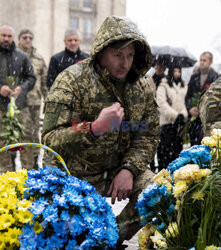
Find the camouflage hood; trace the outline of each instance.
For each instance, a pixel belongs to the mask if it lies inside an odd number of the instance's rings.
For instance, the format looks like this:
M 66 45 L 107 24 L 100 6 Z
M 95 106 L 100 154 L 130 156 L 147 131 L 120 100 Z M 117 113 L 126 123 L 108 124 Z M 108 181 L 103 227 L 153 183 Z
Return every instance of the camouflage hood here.
M 144 76 L 151 66 L 152 58 L 151 52 L 150 48 L 143 35 L 138 30 L 136 25 L 132 22 L 128 18 L 124 17 L 111 16 L 106 18 L 99 30 L 92 46 L 90 61 L 91 64 L 94 64 L 98 54 L 105 48 L 119 41 L 127 40 L 128 39 L 132 39 L 140 41 L 144 45 L 141 51 L 136 49 L 134 61 L 133 65 L 127 77 L 129 82 L 135 82 L 139 77 Z

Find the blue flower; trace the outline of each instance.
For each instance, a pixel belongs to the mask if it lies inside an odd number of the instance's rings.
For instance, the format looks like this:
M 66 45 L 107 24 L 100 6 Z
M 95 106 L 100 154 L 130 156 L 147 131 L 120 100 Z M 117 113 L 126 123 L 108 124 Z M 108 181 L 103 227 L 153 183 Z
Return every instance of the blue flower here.
M 34 222 L 38 221 L 45 230 L 40 233 L 35 235 L 33 229 L 33 224 L 24 228 L 21 238 L 22 246 L 27 249 L 32 246 L 38 246 L 39 249 L 52 249 L 56 248 L 77 249 L 89 249 L 94 246 L 98 246 L 104 249 L 111 247 L 115 247 L 118 237 L 118 230 L 115 216 L 111 207 L 102 196 L 97 193 L 95 188 L 85 181 L 81 181 L 75 177 L 70 176 L 58 169 L 51 167 L 47 167 L 36 171 L 34 170 L 28 171 L 28 179 L 26 182 L 27 190 L 24 195 L 28 199 L 34 200 L 30 209 L 34 216 Z M 35 241 L 36 244 L 29 243 Z
M 165 225 L 163 222 L 157 227 L 157 230 L 162 231 L 160 230 L 164 229 Z
M 55 234 L 53 234 L 49 239 L 48 237 L 46 248 L 51 249 L 49 250 L 54 249 L 62 249 L 62 246 L 63 248 L 65 242 L 64 241 L 65 239 L 60 237 Z
M 66 234 L 67 236 L 68 231 L 67 233 L 67 226 L 66 221 L 59 221 L 61 222 L 57 222 L 53 223 L 53 227 L 54 231 L 55 232 L 57 236 L 62 236 L 63 238 Z
M 67 203 L 66 202 L 66 198 L 64 194 L 60 196 L 59 194 L 54 194 L 52 198 L 54 205 L 57 206 L 68 207 Z
M 170 214 L 174 212 L 175 211 L 175 207 L 174 204 L 170 204 L 169 208 L 165 211 Z
M 58 209 L 57 207 L 53 205 L 50 205 L 46 207 L 45 210 L 43 210 L 42 214 L 44 218 L 45 221 L 50 222 L 57 222 L 58 220 Z
M 65 250 L 70 250 L 77 249 L 75 250 L 80 249 L 76 247 L 78 246 L 76 240 L 72 239 L 74 240 L 69 240 L 67 246 L 66 245 Z
M 70 215 L 68 210 L 64 210 L 62 211 L 60 216 L 61 220 L 66 221 L 70 220 Z
M 71 219 L 71 220 L 67 222 L 67 225 L 69 229 L 71 235 L 75 237 L 75 236 L 80 234 L 84 231 L 86 230 L 86 229 L 82 216 L 78 215 L 74 215 Z
M 45 209 L 45 208 L 49 203 L 46 201 L 38 200 L 34 202 L 33 202 L 30 209 L 31 213 L 33 213 L 33 218 L 35 218 L 41 214 L 42 214 L 42 213 Z
M 192 163 L 200 165 L 202 167 L 206 166 L 206 163 L 210 162 L 212 157 L 210 153 L 211 150 L 210 147 L 203 145 L 197 145 L 185 150 L 184 150 L 180 153 L 179 158 L 175 159 L 173 162 L 168 165 L 168 170 L 172 171 L 170 172 L 172 173 L 185 165 L 189 163 Z

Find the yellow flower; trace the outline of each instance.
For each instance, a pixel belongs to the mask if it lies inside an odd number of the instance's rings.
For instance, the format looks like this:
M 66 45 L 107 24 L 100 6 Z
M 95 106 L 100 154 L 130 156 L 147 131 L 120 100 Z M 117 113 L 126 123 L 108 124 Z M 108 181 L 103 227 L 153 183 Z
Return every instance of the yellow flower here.
M 193 193 L 192 198 L 198 200 L 203 200 L 204 196 L 205 196 L 205 194 L 201 192 L 200 194 L 199 191 L 197 191 Z
M 150 240 L 151 239 L 153 243 L 155 243 L 158 247 L 167 248 L 167 245 L 165 241 L 166 241 L 164 237 L 156 230 L 154 236 L 150 236 Z
M 211 170 L 206 168 L 207 169 L 200 169 L 200 171 L 199 175 L 201 178 L 209 176 L 212 172 Z
M 158 174 L 154 176 L 153 180 L 155 181 L 160 178 L 163 178 L 170 182 L 172 182 L 172 177 L 170 176 L 170 172 L 166 169 L 162 169 Z
M 32 202 L 24 199 L 24 200 L 19 201 L 17 202 L 17 206 L 19 210 L 26 210 L 31 207 Z
M 209 246 L 208 246 L 204 249 L 207 250 L 213 250 L 217 249 L 220 250 L 221 248 L 221 247 L 217 247 L 213 245 Z
M 179 234 L 178 227 L 178 226 L 176 222 L 173 222 L 172 224 L 171 222 L 165 232 L 167 237 L 172 237 L 170 236 L 175 237 Z
M 172 189 L 172 184 L 166 179 L 162 177 L 157 178 L 154 182 L 156 184 L 161 185 L 165 185 L 167 187 L 167 191 L 170 193 Z
M 198 177 L 199 173 L 200 170 L 198 165 L 194 164 L 189 164 L 182 167 L 174 172 L 174 178 L 175 182 L 181 181 L 186 181 L 188 184 L 192 182 L 193 181 L 198 181 Z
M 4 233 L 0 233 L 0 249 L 5 249 L 5 238 Z
M 217 141 L 212 137 L 204 137 L 201 142 L 201 144 L 203 144 L 210 147 L 214 147 L 217 146 Z
M 180 194 L 181 194 L 188 189 L 188 187 L 185 181 L 179 181 L 174 185 L 173 189 L 173 193 L 176 198 L 178 198 Z
M 218 141 L 220 141 L 221 139 L 221 129 L 213 129 L 211 133 L 212 137 L 216 139 Z
M 0 215 L 0 230 L 6 229 L 12 225 L 10 224 L 13 224 L 15 220 L 14 219 L 11 214 L 4 214 Z
M 0 201 L 0 211 L 1 213 L 5 212 L 3 213 L 8 213 L 9 210 L 15 210 L 16 208 L 17 197 L 16 199 L 14 196 L 10 196 L 7 198 L 1 198 Z
M 36 234 L 37 234 L 43 231 L 44 230 L 39 222 L 36 222 L 34 225 L 34 229 L 33 229 L 35 233 Z
M 175 209 L 178 210 L 179 210 L 181 205 L 181 201 L 178 199 L 177 198 L 176 203 Z
M 22 230 L 17 228 L 10 228 L 9 227 L 8 232 L 5 233 L 5 237 L 10 244 L 13 244 L 20 245 L 20 243 L 18 239 L 18 235 L 22 234 Z
M 23 210 L 16 210 L 15 217 L 16 215 L 16 219 L 20 220 L 18 221 L 22 223 L 27 223 L 31 221 L 33 216 L 33 215 L 30 211 L 26 210 L 25 211 Z

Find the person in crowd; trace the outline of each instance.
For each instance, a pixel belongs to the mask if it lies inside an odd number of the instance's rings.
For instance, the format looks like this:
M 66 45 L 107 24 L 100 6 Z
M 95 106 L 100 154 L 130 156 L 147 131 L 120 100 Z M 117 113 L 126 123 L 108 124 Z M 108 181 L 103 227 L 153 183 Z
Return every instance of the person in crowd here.
M 199 103 L 199 115 L 202 122 L 203 128 L 203 136 L 210 136 L 211 132 L 214 128 L 221 129 L 221 77 L 219 77 L 204 93 L 201 97 Z
M 218 77 L 218 73 L 211 67 L 213 60 L 213 56 L 211 52 L 207 51 L 204 51 L 200 56 L 200 60 L 198 69 L 191 77 L 188 85 L 188 89 L 186 97 L 186 104 L 189 116 L 191 120 L 189 131 L 191 146 L 195 145 L 199 145 L 201 143 L 202 135 L 202 124 L 200 119 L 198 110 L 197 106 L 199 98 L 201 92 L 209 87 L 211 83 L 215 81 Z
M 160 84 L 161 80 L 166 77 L 165 73 L 166 67 L 163 63 L 163 62 L 159 60 L 160 61 L 157 61 L 154 67 L 155 71 L 154 75 L 152 77 L 157 89 Z
M 14 40 L 15 33 L 13 28 L 10 26 L 5 24 L 0 26 L 0 117 L 2 118 L 3 113 L 7 111 L 7 108 L 10 101 L 10 97 L 13 96 L 16 98 L 16 106 L 20 109 L 22 114 L 26 112 L 27 104 L 27 93 L 33 89 L 36 80 L 33 68 L 29 59 L 27 55 L 16 47 Z M 14 160 L 15 156 L 11 151 L 10 155 L 7 151 L 6 153 L 0 153 L 0 172 L 2 173 L 8 171 L 14 171 L 15 167 Z M 30 125 L 26 121 L 22 121 L 25 131 Z M 14 81 L 13 87 L 9 85 L 9 78 Z M 1 138 L 0 143 L 1 147 L 6 145 L 2 145 L 5 138 Z M 4 128 L 1 125 L 0 132 L 3 132 Z
M 187 119 L 188 115 L 187 110 L 185 104 L 185 99 L 187 91 L 187 86 L 182 79 L 181 74 L 181 69 L 178 65 L 173 67 L 168 70 L 168 76 L 165 78 L 163 78 L 157 90 L 157 103 L 159 107 L 160 117 L 160 123 L 161 129 L 160 142 L 157 149 L 158 167 L 159 172 L 162 168 L 167 168 L 168 164 L 177 158 L 183 147 L 183 139 L 179 135 Z
M 135 206 L 139 193 L 151 182 L 154 175 L 147 165 L 153 159 L 159 139 L 159 116 L 152 89 L 145 75 L 151 65 L 151 53 L 150 48 L 144 37 L 131 20 L 125 17 L 110 16 L 105 19 L 96 36 L 89 58 L 64 70 L 56 79 L 46 99 L 45 118 L 44 116 L 42 139 L 44 143 L 60 154 L 65 160 L 72 175 L 85 180 L 96 187 L 97 191 L 104 196 L 110 196 L 113 205 L 116 199 L 120 201 L 129 198 L 129 202 L 117 218 L 119 229 L 118 247 L 124 240 L 128 240 L 142 227 Z
M 32 31 L 28 29 L 22 29 L 19 34 L 18 37 L 19 44 L 19 48 L 26 53 L 29 57 L 33 66 L 36 78 L 37 79 L 34 88 L 28 92 L 27 97 L 27 101 L 28 105 L 27 110 L 26 108 L 27 113 L 21 113 L 22 121 L 28 118 L 29 125 L 30 125 L 27 132 L 26 139 L 29 142 L 34 142 L 39 143 L 40 123 L 40 109 L 42 101 L 44 100 L 47 94 L 46 77 L 47 79 L 47 67 L 45 63 L 44 58 L 37 52 L 36 48 L 33 47 L 33 43 L 34 35 Z M 28 148 L 27 147 L 25 151 L 21 151 L 21 158 L 23 167 L 28 165 L 33 166 L 34 169 L 38 168 L 38 161 L 39 149 L 35 148 Z
M 47 85 L 48 89 L 50 89 L 52 85 L 58 74 L 68 67 L 89 57 L 89 54 L 81 50 L 80 49 L 79 44 L 80 46 L 80 34 L 78 30 L 72 29 L 68 29 L 65 31 L 64 38 L 65 50 L 58 53 L 52 56 L 50 60 L 48 72 L 47 77 Z

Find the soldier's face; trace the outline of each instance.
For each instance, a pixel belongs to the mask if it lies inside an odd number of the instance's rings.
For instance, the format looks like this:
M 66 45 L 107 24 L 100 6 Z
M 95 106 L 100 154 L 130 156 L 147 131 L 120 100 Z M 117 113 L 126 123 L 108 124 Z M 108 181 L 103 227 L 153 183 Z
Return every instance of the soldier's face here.
M 80 42 L 80 40 L 77 34 L 72 34 L 74 35 L 67 35 L 64 41 L 65 45 L 65 47 L 69 50 L 73 52 L 76 52 L 78 50 Z
M 0 28 L 0 43 L 3 48 L 9 48 L 11 45 L 14 39 L 14 34 L 13 30 L 10 27 L 4 26 Z
M 126 47 L 122 49 L 117 49 L 109 47 L 103 51 L 101 55 L 99 56 L 99 60 L 101 67 L 106 68 L 111 75 L 113 77 L 117 79 L 122 79 L 126 77 L 131 68 L 134 59 L 135 51 L 134 44 L 131 44 Z
M 20 37 L 19 42 L 22 48 L 26 50 L 30 49 L 32 47 L 32 43 L 33 37 L 31 34 L 27 33 L 25 34 L 24 34 Z

